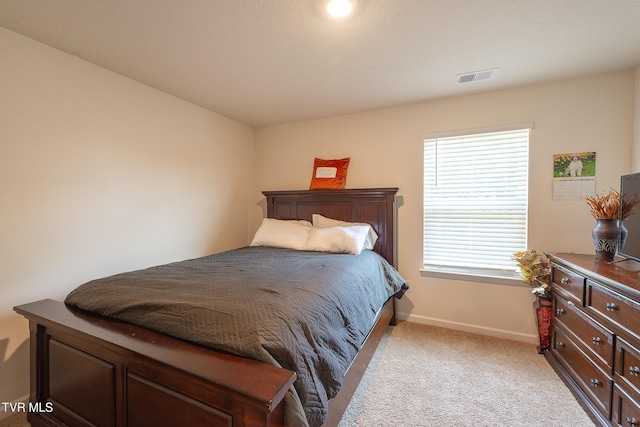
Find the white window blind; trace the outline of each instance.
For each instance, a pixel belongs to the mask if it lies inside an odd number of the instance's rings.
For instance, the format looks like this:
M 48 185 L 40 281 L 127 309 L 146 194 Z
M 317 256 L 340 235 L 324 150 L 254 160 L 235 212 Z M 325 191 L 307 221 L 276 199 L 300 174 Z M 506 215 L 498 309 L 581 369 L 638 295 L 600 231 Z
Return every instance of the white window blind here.
M 528 157 L 529 129 L 514 130 L 428 139 L 424 140 L 424 221 L 423 262 L 425 270 L 500 277 L 519 277 L 515 263 L 511 258 L 513 253 L 527 249 Z

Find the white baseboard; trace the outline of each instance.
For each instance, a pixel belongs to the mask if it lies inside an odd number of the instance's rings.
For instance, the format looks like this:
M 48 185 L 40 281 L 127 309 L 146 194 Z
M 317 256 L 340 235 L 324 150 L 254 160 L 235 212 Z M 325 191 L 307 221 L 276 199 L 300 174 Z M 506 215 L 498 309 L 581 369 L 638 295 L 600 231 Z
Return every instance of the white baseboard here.
M 400 320 L 423 324 L 472 333 L 523 342 L 533 344 L 539 344 L 539 337 L 535 334 L 528 334 L 494 328 L 485 327 L 477 325 L 456 322 L 404 313 L 398 312 L 398 319 Z
M 0 405 L 0 421 L 13 415 L 16 412 L 6 411 L 4 410 L 5 406 L 9 406 L 7 405 Z M 15 407 L 17 403 L 23 403 L 27 404 L 28 402 L 29 396 L 28 394 L 10 403 Z

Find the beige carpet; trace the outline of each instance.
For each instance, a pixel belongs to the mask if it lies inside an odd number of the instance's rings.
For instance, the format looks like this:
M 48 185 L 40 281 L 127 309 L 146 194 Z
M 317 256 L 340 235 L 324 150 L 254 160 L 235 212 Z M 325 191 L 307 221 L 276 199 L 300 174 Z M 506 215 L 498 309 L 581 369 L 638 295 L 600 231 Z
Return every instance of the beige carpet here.
M 399 426 L 403 427 L 476 426 L 504 426 L 585 427 L 594 425 L 558 376 L 532 345 L 411 323 L 404 322 L 388 330 L 339 427 L 354 427 Z M 28 427 L 24 414 L 16 414 L 0 423 L 0 427 Z
M 27 422 L 25 413 L 16 413 L 16 414 L 4 419 L 0 423 L 0 427 L 27 427 L 31 424 Z
M 364 426 L 369 427 L 394 425 L 401 426 L 539 426 L 569 427 L 594 425 L 559 377 L 533 345 L 417 324 L 404 322 L 387 332 L 341 422 L 339 427 Z

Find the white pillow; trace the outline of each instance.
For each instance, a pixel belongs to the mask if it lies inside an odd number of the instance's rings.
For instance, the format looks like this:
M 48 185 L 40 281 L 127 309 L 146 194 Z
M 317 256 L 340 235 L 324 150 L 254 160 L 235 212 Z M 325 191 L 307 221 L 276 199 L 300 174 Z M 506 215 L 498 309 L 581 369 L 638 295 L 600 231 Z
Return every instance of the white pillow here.
M 291 223 L 299 224 L 304 226 L 307 227 L 311 227 L 312 225 L 312 223 L 306 220 L 298 219 L 300 220 L 277 220 L 280 221 L 285 221 Z
M 311 225 L 308 221 L 290 220 L 281 220 L 270 218 L 264 218 L 261 225 L 255 234 L 250 246 L 268 246 L 284 248 L 288 248 L 300 250 L 306 243 Z
M 359 255 L 363 249 L 369 232 L 369 227 L 365 226 L 351 226 L 347 227 L 342 226 L 323 228 L 310 227 L 308 238 L 303 248 L 304 250 L 313 251 Z
M 314 227 L 322 228 L 326 228 L 340 226 L 363 226 L 368 227 L 368 235 L 365 244 L 364 249 L 373 250 L 375 244 L 378 238 L 377 234 L 371 225 L 366 223 L 359 223 L 349 222 L 328 218 L 323 216 L 319 214 L 313 214 L 312 217 Z

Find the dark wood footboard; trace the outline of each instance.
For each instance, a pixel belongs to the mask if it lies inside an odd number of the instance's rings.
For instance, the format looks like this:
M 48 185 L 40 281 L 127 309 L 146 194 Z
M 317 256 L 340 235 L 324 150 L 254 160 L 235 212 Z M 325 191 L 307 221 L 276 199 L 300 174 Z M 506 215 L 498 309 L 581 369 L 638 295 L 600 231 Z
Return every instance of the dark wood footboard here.
M 284 394 L 297 378 L 295 372 L 252 360 L 215 351 L 126 323 L 93 315 L 52 300 L 43 300 L 15 307 L 15 311 L 30 320 L 31 363 L 30 409 L 28 420 L 34 426 L 68 425 L 73 426 L 173 426 L 178 425 L 199 426 L 284 426 Z M 324 426 L 336 426 L 340 420 L 393 316 L 393 304 L 390 299 L 381 312 L 365 343 L 347 373 L 340 393 L 330 401 L 329 414 Z
M 39 408 L 40 412 L 31 411 L 27 417 L 33 426 L 61 425 L 80 426 L 159 426 L 163 425 L 216 426 L 284 426 L 284 394 L 297 376 L 293 372 L 256 361 L 214 351 L 125 323 L 94 316 L 52 300 L 44 300 L 16 307 L 16 311 L 29 319 L 31 340 L 31 383 L 30 408 Z

